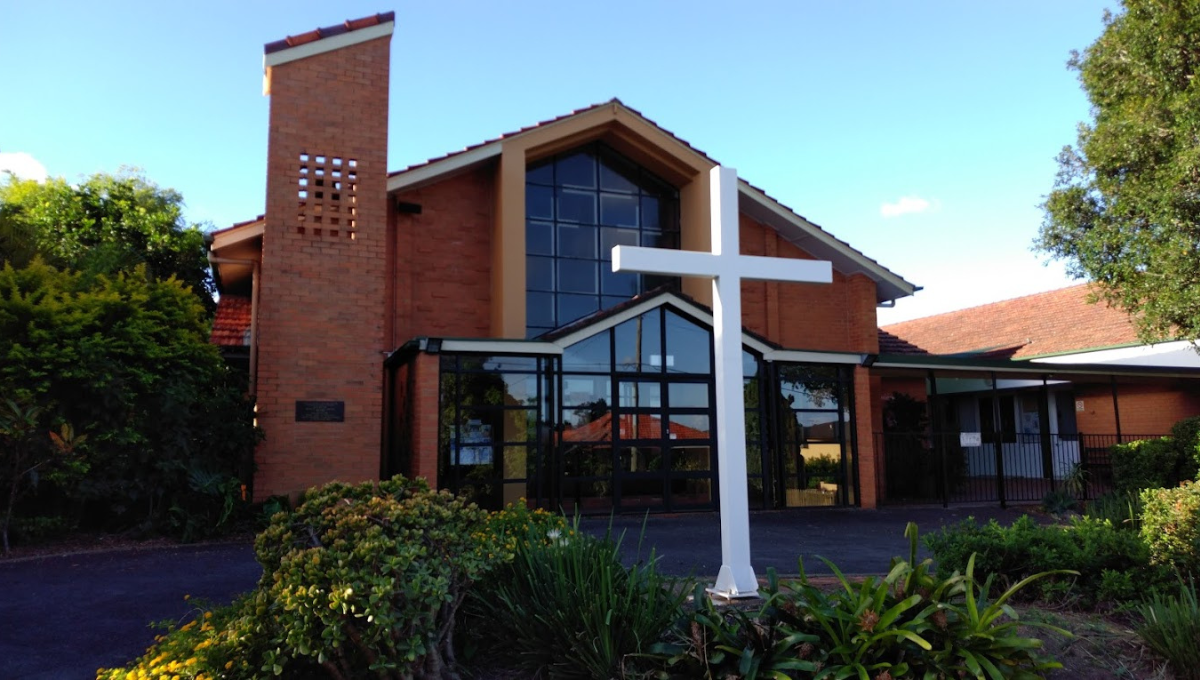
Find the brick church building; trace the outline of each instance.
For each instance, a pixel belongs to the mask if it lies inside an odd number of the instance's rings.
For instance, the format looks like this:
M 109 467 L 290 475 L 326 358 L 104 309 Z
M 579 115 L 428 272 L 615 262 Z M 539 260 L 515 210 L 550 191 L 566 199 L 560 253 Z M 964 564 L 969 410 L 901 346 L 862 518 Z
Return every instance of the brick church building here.
M 709 172 L 718 162 L 618 100 L 597 104 L 399 171 L 387 171 L 391 12 L 348 22 L 265 45 L 265 92 L 270 98 L 266 210 L 264 216 L 212 233 L 208 247 L 221 294 L 213 338 L 248 371 L 265 439 L 257 452 L 253 495 L 292 494 L 333 479 L 356 481 L 400 473 L 424 477 L 492 508 L 522 498 L 536 505 L 588 512 L 704 510 L 718 507 L 710 282 L 612 272 L 610 253 L 617 244 L 709 251 Z M 832 262 L 832 285 L 746 282 L 742 290 L 748 484 L 752 509 L 834 504 L 874 507 L 887 497 L 882 440 L 884 397 L 897 385 L 921 392 L 930 368 L 917 357 L 882 363 L 875 307 L 915 293 L 916 286 L 743 180 L 738 189 L 741 253 Z

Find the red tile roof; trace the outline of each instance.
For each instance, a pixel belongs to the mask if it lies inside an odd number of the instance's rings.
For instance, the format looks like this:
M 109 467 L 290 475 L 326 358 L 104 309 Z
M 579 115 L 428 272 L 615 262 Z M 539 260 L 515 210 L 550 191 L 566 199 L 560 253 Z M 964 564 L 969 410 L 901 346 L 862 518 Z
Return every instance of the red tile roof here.
M 265 44 L 264 49 L 264 54 L 269 54 L 326 38 L 377 25 L 394 21 L 394 11 L 356 19 L 348 20 L 341 24 L 318 28 L 308 32 Z
M 597 419 L 576 428 L 563 430 L 562 438 L 564 442 L 612 442 L 612 413 L 610 412 Z M 644 415 L 637 418 L 636 435 L 634 431 L 634 414 L 622 414 L 619 418 L 618 424 L 620 432 L 619 436 L 623 439 L 657 439 L 661 437 L 661 419 L 654 416 Z M 710 438 L 710 434 L 678 423 L 669 423 L 669 431 L 675 440 L 704 439 Z
M 1005 359 L 1023 359 L 1047 355 L 1086 351 L 1108 347 L 1133 345 L 1139 343 L 1133 324 L 1127 314 L 1100 301 L 1088 305 L 1090 283 L 1074 286 L 885 326 L 879 330 L 881 353 L 946 355 L 969 354 L 982 358 Z
M 220 346 L 231 346 L 238 347 L 248 345 L 248 337 L 251 321 L 251 298 L 223 295 L 219 300 L 210 337 L 210 342 Z

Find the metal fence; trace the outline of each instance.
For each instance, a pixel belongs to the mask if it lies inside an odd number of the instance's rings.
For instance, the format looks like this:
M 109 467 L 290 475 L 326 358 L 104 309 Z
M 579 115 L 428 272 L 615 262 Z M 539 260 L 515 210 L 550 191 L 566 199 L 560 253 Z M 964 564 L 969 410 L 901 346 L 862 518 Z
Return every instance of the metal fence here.
M 930 433 L 874 433 L 875 448 L 882 462 L 883 492 L 880 502 L 888 504 L 941 504 L 994 502 L 999 504 L 1040 502 L 1050 491 L 1061 490 L 1081 500 L 1096 498 L 1112 489 L 1110 448 L 1113 444 L 1157 437 L 1161 435 L 983 433 L 976 435 L 953 432 Z

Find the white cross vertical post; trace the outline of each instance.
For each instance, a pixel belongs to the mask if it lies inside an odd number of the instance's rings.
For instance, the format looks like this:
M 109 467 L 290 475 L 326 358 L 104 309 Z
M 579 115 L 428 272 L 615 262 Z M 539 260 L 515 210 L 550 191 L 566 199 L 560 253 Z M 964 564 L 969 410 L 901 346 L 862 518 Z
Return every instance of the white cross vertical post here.
M 711 230 L 712 253 L 628 246 L 615 246 L 612 255 L 613 271 L 710 278 L 713 282 L 714 333 L 718 464 L 722 553 L 722 565 L 712 592 L 727 597 L 753 597 L 757 595 L 757 579 L 750 561 L 749 516 L 745 443 L 745 403 L 743 390 L 741 280 L 765 280 L 816 283 L 832 283 L 831 262 L 739 255 L 738 181 L 735 169 L 718 166 L 710 170 L 712 223 Z

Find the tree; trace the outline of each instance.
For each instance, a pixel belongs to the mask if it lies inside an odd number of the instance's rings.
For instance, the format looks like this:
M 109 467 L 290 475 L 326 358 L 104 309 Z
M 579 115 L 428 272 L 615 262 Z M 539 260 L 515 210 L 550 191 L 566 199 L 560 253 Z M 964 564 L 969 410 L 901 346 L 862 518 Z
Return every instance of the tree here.
M 141 267 L 112 276 L 60 271 L 37 260 L 25 268 L 0 267 L 0 395 L 45 409 L 44 426 L 66 421 L 87 434 L 88 475 L 70 486 L 57 485 L 58 497 L 67 507 L 54 508 L 58 513 L 75 512 L 95 527 L 166 526 L 188 537 L 212 530 L 227 513 L 223 510 L 247 477 L 256 436 L 250 403 L 243 397 L 244 385 L 208 341 L 207 320 L 199 300 L 177 280 L 155 281 Z
M 165 280 L 174 276 L 200 297 L 209 313 L 214 309 L 213 294 L 215 289 L 206 258 L 203 233 L 198 225 L 185 225 L 182 216 L 183 197 L 172 189 L 162 189 L 133 170 L 125 169 L 115 175 L 99 173 L 74 186 L 61 179 L 51 179 L 41 183 L 12 177 L 0 184 L 0 266 L 6 261 L 20 269 L 39 257 L 52 266 L 97 274 L 129 272 L 141 264 L 154 279 Z
M 1103 34 L 1081 54 L 1074 51 L 1068 65 L 1075 70 L 1092 105 L 1093 122 L 1080 124 L 1077 144 L 1060 152 L 1057 180 L 1043 207 L 1046 215 L 1035 248 L 1066 261 L 1071 274 L 1097 283 L 1101 299 L 1131 314 L 1143 341 L 1181 338 L 1195 341 L 1200 335 L 1200 81 L 1200 0 L 1121 0 L 1125 11 L 1119 15 L 1105 14 Z

